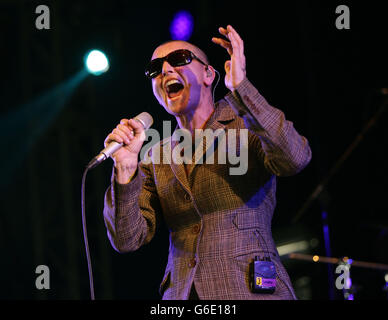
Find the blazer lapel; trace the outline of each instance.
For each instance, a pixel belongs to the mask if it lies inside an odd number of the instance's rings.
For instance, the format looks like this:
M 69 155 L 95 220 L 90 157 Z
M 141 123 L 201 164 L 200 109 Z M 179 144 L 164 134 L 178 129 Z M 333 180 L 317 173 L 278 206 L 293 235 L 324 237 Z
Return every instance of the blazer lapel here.
M 186 191 L 187 192 L 191 194 L 191 192 L 185 169 L 183 164 L 176 164 L 173 158 L 172 152 L 177 145 L 178 145 L 178 141 L 172 141 L 172 137 L 170 137 L 170 138 L 166 144 L 164 144 L 163 148 L 168 148 L 167 151 L 163 151 L 163 163 L 170 163 L 171 168 L 175 176 L 179 182 Z M 167 153 L 169 156 L 169 158 L 167 158 Z M 174 130 L 177 130 L 178 126 L 177 128 Z
M 173 159 L 172 152 L 178 144 L 178 141 L 172 141 L 172 137 L 169 138 L 167 144 L 164 144 L 163 148 L 169 148 L 168 152 L 163 152 L 163 159 L 164 163 L 170 163 L 171 168 L 175 176 L 187 193 L 191 193 L 190 182 L 189 184 L 190 176 L 197 164 L 206 162 L 205 156 L 208 149 L 213 146 L 216 140 L 215 138 L 209 141 L 211 139 L 205 139 L 205 144 L 204 146 L 200 144 L 193 150 L 192 164 L 187 165 L 186 170 L 184 164 L 176 164 Z M 221 129 L 225 130 L 226 126 L 221 122 L 229 122 L 235 119 L 237 116 L 225 100 L 222 100 L 217 103 L 216 109 L 213 115 L 209 120 L 205 128 L 203 129 L 210 129 L 214 133 L 216 130 Z M 169 154 L 170 158 L 168 159 L 166 154 Z M 176 127 L 175 131 L 180 127 Z M 214 152 L 217 148 L 213 148 Z M 185 173 L 187 168 L 187 174 Z
M 210 129 L 213 134 L 219 129 L 221 129 L 226 133 L 226 126 L 222 122 L 229 122 L 235 119 L 236 115 L 232 109 L 228 106 L 225 100 L 221 100 L 217 105 L 215 111 L 213 115 L 209 120 L 202 132 L 202 135 L 206 129 Z M 206 153 L 212 146 L 214 154 L 216 152 L 216 148 L 215 143 L 217 139 L 215 135 L 214 135 L 212 140 L 199 136 L 194 138 L 202 140 L 202 143 L 195 143 L 195 149 L 193 152 L 193 163 L 188 166 L 188 172 L 187 174 L 190 181 L 190 176 L 193 171 L 197 165 L 202 163 L 206 163 Z M 226 139 L 226 135 L 224 138 Z

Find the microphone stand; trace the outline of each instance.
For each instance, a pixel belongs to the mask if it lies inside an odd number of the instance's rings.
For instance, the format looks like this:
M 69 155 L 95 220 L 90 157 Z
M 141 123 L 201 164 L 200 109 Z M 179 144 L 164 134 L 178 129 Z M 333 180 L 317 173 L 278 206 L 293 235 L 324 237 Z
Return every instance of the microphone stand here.
M 331 168 L 328 173 L 315 188 L 303 205 L 292 220 L 294 224 L 299 221 L 316 199 L 319 199 L 322 207 L 321 212 L 326 255 L 331 258 L 331 252 L 329 232 L 328 217 L 326 207 L 328 199 L 326 187 L 332 178 L 338 171 L 347 159 L 364 138 L 366 134 L 376 123 L 385 110 L 388 103 L 388 98 L 385 98 L 378 110 L 366 124 L 363 129 Z M 334 286 L 333 269 L 331 263 L 328 266 L 329 294 L 330 301 L 334 299 Z M 388 95 L 388 88 L 383 88 L 380 92 L 384 95 Z

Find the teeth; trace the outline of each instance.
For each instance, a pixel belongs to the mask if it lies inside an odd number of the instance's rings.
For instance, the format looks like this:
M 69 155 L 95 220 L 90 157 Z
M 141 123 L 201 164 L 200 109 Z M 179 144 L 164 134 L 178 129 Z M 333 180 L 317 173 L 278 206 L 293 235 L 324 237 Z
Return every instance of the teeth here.
M 170 85 L 177 83 L 179 83 L 181 82 L 176 79 L 172 79 L 172 80 L 167 81 L 165 85 L 167 87 Z

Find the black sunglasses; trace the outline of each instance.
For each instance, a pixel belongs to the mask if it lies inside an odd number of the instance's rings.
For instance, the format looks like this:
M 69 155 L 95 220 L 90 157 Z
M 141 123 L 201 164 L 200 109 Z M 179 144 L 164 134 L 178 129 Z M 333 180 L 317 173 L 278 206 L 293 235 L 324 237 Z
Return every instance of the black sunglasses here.
M 207 64 L 202 61 L 190 51 L 185 49 L 180 49 L 170 53 L 166 56 L 162 58 L 157 58 L 151 61 L 145 70 L 145 74 L 148 78 L 152 79 L 158 76 L 162 71 L 163 65 L 166 60 L 172 67 L 177 67 L 186 65 L 192 62 L 193 59 L 195 59 L 207 67 Z

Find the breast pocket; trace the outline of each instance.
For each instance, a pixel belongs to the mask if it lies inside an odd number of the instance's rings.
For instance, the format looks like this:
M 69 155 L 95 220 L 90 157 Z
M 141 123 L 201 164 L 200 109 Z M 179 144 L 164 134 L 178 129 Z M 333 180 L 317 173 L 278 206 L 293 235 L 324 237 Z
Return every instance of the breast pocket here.
M 233 223 L 237 229 L 242 230 L 251 229 L 255 229 L 260 228 L 260 221 L 255 212 L 251 212 L 246 211 L 237 213 L 233 219 Z
M 233 223 L 239 232 L 237 242 L 241 244 L 244 249 L 242 252 L 237 252 L 243 254 L 248 253 L 254 251 L 258 251 L 269 254 L 271 256 L 277 256 L 277 251 L 274 247 L 273 241 L 271 235 L 270 227 L 265 228 L 265 223 L 261 221 L 257 213 L 247 212 L 240 212 L 233 218 Z

